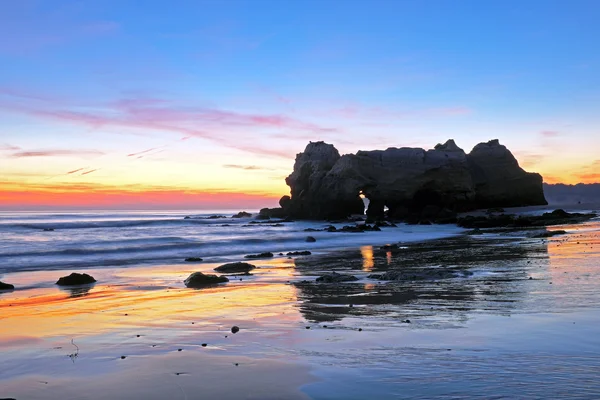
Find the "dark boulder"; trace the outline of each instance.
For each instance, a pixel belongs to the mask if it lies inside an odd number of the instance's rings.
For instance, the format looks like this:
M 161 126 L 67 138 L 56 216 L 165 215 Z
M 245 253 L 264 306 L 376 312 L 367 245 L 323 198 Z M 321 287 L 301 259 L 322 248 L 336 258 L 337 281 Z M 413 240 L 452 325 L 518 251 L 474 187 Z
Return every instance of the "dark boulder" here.
M 2 282 L 1 280 L 0 283 L 0 290 L 12 290 L 14 289 L 14 285 Z
M 315 242 L 316 242 L 316 238 L 315 238 L 312 236 L 307 236 L 305 240 L 305 241 L 310 243 Z
M 252 217 L 252 214 L 244 211 L 241 211 L 231 217 L 232 218 L 248 218 Z
M 189 257 L 185 259 L 185 262 L 202 262 L 203 260 L 202 258 L 198 257 Z
M 347 282 L 356 281 L 359 279 L 358 278 L 352 275 L 341 274 L 334 272 L 322 275 L 316 279 L 316 282 L 325 283 L 332 283 Z
M 270 258 L 274 257 L 273 253 L 269 252 L 262 252 L 264 253 L 256 254 L 250 254 L 245 256 L 245 258 L 250 259 Z
M 256 268 L 254 265 L 248 263 L 242 262 L 236 262 L 224 264 L 218 267 L 214 268 L 215 271 L 225 273 L 243 273 L 248 272 Z
M 210 274 L 205 274 L 201 272 L 193 272 L 189 277 L 185 279 L 184 284 L 189 288 L 197 288 L 220 283 L 228 282 L 229 280 L 227 277 Z
M 288 252 L 287 255 L 288 256 L 304 256 L 313 254 L 309 251 L 296 251 L 292 252 Z
M 259 211 L 259 214 L 257 218 L 266 219 L 272 219 L 270 218 L 279 219 L 283 219 L 287 217 L 287 214 L 283 208 L 264 208 Z
M 96 281 L 92 276 L 85 273 L 82 274 L 78 273 L 71 273 L 70 275 L 59 278 L 56 284 L 62 286 L 67 286 L 82 285 L 95 283 Z

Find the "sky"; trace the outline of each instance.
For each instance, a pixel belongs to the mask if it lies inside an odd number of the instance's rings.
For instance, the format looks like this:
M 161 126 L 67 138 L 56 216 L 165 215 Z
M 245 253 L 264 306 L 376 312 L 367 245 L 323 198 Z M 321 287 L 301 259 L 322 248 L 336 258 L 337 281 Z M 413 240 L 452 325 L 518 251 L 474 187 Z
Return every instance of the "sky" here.
M 478 143 L 497 138 L 512 151 L 524 169 L 541 173 L 547 183 L 600 182 L 600 5 L 597 0 L 488 0 L 301 0 L 206 1 L 160 0 L 21 0 L 0 2 L 0 209 L 73 208 L 174 208 L 203 209 L 276 206 L 279 197 L 290 192 L 283 179 L 292 171 L 295 156 L 311 141 L 323 140 L 336 146 L 341 154 L 391 147 L 422 147 L 428 149 L 452 137 L 467 153 Z

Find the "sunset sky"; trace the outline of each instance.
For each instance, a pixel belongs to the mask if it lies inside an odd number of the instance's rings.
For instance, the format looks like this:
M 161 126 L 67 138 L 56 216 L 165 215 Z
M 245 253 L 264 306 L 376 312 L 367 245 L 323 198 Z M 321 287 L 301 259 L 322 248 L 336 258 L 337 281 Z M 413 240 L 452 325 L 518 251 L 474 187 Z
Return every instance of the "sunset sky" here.
M 512 151 L 526 170 L 540 172 L 548 183 L 600 182 L 600 4 L 597 0 L 485 1 L 268 0 L 238 1 L 21 0 L 0 2 L 0 208 L 257 208 L 276 205 L 279 197 L 290 192 L 283 179 L 291 172 L 295 156 L 311 139 L 333 143 L 342 153 L 402 146 L 430 148 L 452 137 L 467 152 L 479 142 L 497 138 Z

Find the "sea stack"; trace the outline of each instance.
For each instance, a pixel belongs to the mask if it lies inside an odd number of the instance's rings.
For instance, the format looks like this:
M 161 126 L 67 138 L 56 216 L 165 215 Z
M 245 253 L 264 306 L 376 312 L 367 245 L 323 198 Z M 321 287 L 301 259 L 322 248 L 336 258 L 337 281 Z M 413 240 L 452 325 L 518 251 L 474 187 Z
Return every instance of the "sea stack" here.
M 385 206 L 389 209 L 388 215 L 393 218 L 402 218 L 421 213 L 466 211 L 480 208 L 543 205 L 547 204 L 544 196 L 541 174 L 524 172 L 510 151 L 496 140 L 478 144 L 468 155 L 451 140 L 430 150 L 419 148 L 389 148 L 385 150 L 359 151 L 355 154 L 341 155 L 333 145 L 322 142 L 310 142 L 304 152 L 297 154 L 293 171 L 286 179 L 286 183 L 290 188 L 291 196 L 284 196 L 280 202 L 286 214 L 296 219 L 326 219 L 345 218 L 352 214 L 363 214 L 364 206 L 361 195 L 369 199 L 368 216 L 374 218 L 383 218 Z

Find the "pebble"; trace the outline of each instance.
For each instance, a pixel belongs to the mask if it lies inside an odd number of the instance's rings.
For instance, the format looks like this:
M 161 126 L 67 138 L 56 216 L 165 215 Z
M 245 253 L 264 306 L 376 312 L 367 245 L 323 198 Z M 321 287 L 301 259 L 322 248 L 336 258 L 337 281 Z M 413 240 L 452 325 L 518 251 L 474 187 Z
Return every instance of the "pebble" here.
M 238 332 L 239 332 L 240 328 L 238 326 L 234 326 L 231 328 L 231 332 L 234 334 Z
M 207 347 L 207 343 L 202 343 L 201 346 L 203 347 Z
M 121 359 L 126 359 L 126 356 L 121 356 Z

